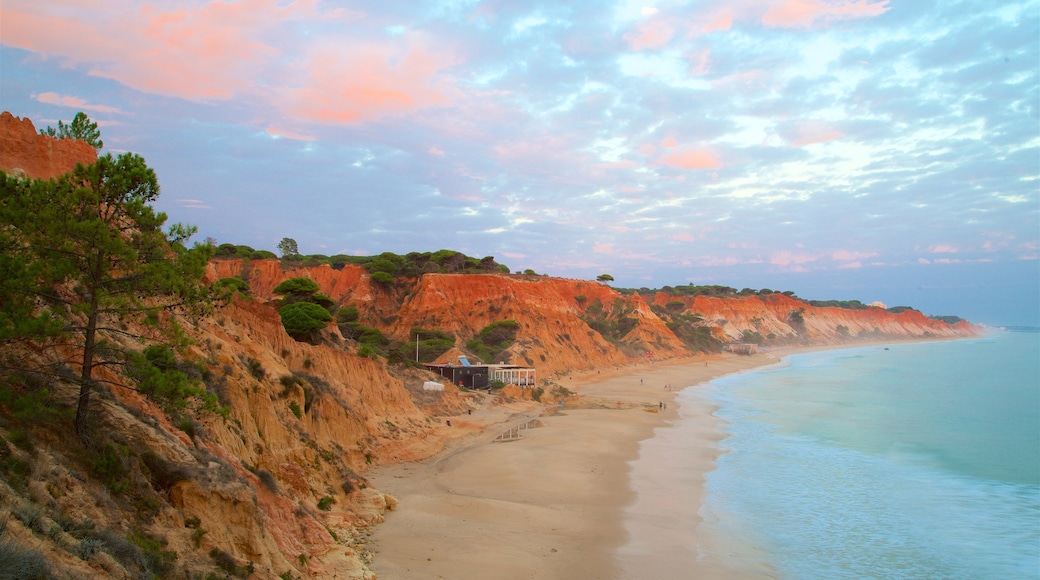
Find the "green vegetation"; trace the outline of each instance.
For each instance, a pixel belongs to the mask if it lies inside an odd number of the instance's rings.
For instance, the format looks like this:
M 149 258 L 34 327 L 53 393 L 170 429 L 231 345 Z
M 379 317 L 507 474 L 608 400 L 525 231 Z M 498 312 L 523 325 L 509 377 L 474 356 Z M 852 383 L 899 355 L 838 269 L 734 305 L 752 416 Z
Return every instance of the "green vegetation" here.
M 273 289 L 273 293 L 285 296 L 288 298 L 305 299 L 318 292 L 320 288 L 313 280 L 303 277 L 294 277 L 283 281 Z
M 61 139 L 76 139 L 84 141 L 91 145 L 95 150 L 99 150 L 103 148 L 103 142 L 100 138 L 100 133 L 97 123 L 90 120 L 85 113 L 81 111 L 76 114 L 71 123 L 67 125 L 59 120 L 57 129 L 49 126 L 40 130 L 40 134 L 51 137 Z
M 591 301 L 585 309 L 582 319 L 588 326 L 600 334 L 608 341 L 616 344 L 638 324 L 638 320 L 630 315 L 635 311 L 635 306 L 621 298 L 615 299 L 608 311 L 598 298 Z
M 426 329 L 414 327 L 410 331 L 410 336 L 417 337 L 418 343 L 418 358 L 420 362 L 431 362 L 454 346 L 455 342 L 455 338 L 451 335 L 443 331 Z
M 195 365 L 177 360 L 173 351 L 167 345 L 157 344 L 147 347 L 142 353 L 130 353 L 128 357 L 127 372 L 128 376 L 136 380 L 138 390 L 161 405 L 164 410 L 173 415 L 185 409 L 191 400 L 196 399 L 201 401 L 204 409 L 226 417 L 229 410 L 221 406 L 216 395 L 206 391 L 201 382 L 201 373 Z
M 326 327 L 333 317 L 326 309 L 317 304 L 310 302 L 297 302 L 283 307 L 279 312 L 283 326 L 288 334 L 297 340 L 308 340 L 313 338 L 313 333 Z
M 225 277 L 213 283 L 212 287 L 217 296 L 224 296 L 231 297 L 232 295 L 239 294 L 248 297 L 251 290 L 247 282 L 237 277 Z
M 483 328 L 478 335 L 466 343 L 466 347 L 479 359 L 486 362 L 493 362 L 500 353 L 511 346 L 515 340 L 519 325 L 515 320 L 503 320 L 494 322 Z
M 323 496 L 318 502 L 317 506 L 319 510 L 326 511 L 331 511 L 331 506 L 336 503 L 335 497 L 327 496 Z
M 834 307 L 846 309 L 857 310 L 867 309 L 871 307 L 858 300 L 827 300 L 823 301 L 819 300 L 808 300 L 808 304 L 814 307 Z
M 249 246 L 243 245 L 237 245 L 225 243 L 217 246 L 214 257 L 219 258 L 230 258 L 251 259 L 255 260 L 264 259 L 277 259 L 277 255 L 270 251 L 264 250 L 256 250 Z
M 22 180 L 0 173 L 0 244 L 4 250 L 5 280 L 0 288 L 0 312 L 9 313 L 0 318 L 0 340 L 28 338 L 48 344 L 76 344 L 80 391 L 74 427 L 79 437 L 85 437 L 90 398 L 98 383 L 93 374 L 98 367 L 117 362 L 123 349 L 103 339 L 108 331 L 126 335 L 125 324 L 134 320 L 158 328 L 169 340 L 178 341 L 179 329 L 173 324 L 160 324 L 160 311 L 188 308 L 201 312 L 208 306 L 208 289 L 201 284 L 201 276 L 214 248 L 205 243 L 189 250 L 185 245 L 196 229 L 176 223 L 163 232 L 166 216 L 149 205 L 159 197 L 159 185 L 154 171 L 136 154 L 128 153 L 115 157 L 108 153 L 89 165 L 78 165 L 72 172 L 52 180 Z M 55 291 L 60 288 L 74 289 L 70 292 Z
M 295 260 L 300 258 L 300 255 L 297 243 L 294 239 L 285 237 L 280 241 L 277 247 L 281 254 L 283 260 Z

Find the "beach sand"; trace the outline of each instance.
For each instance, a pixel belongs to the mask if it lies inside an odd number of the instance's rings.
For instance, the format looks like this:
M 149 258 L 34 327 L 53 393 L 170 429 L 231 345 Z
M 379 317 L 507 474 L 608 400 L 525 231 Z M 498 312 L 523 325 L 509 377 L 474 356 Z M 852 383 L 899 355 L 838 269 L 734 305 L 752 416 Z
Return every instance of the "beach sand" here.
M 676 391 L 722 376 L 779 360 L 775 352 L 748 356 L 714 355 L 669 362 L 606 369 L 556 381 L 579 394 L 585 408 L 566 408 L 538 417 L 544 408 L 521 404 L 483 409 L 473 414 L 450 418 L 454 426 L 469 431 L 442 453 L 429 460 L 378 468 L 367 475 L 375 487 L 398 498 L 399 504 L 374 531 L 367 545 L 375 556 L 371 567 L 381 579 L 521 579 L 690 578 L 769 577 L 768 570 L 757 563 L 749 547 L 717 544 L 718 538 L 698 538 L 694 519 L 703 496 L 704 474 L 713 468 L 724 434 L 709 402 L 687 397 L 682 412 L 692 426 L 682 433 L 682 466 L 668 460 L 676 443 L 653 441 L 654 429 L 666 426 L 678 417 Z M 656 493 L 654 477 L 631 479 L 632 461 L 648 462 L 639 471 L 663 470 L 667 477 L 678 477 L 701 494 Z M 500 432 L 536 417 L 540 426 L 520 432 L 523 438 L 510 442 L 491 442 Z M 709 545 L 716 556 L 700 557 L 690 546 Z

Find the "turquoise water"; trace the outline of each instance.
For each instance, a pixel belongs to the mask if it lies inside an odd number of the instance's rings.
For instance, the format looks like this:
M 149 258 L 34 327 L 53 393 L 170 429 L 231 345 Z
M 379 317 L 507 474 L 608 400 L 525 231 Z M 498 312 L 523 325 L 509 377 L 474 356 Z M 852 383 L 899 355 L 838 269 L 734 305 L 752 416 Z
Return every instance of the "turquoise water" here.
M 789 356 L 774 367 L 718 379 L 698 391 L 717 402 L 728 433 L 716 470 L 706 476 L 707 497 L 700 514 L 719 534 L 736 536 L 757 546 L 781 579 L 885 578 L 1040 578 L 1040 333 L 999 333 L 982 339 L 925 343 L 905 343 Z

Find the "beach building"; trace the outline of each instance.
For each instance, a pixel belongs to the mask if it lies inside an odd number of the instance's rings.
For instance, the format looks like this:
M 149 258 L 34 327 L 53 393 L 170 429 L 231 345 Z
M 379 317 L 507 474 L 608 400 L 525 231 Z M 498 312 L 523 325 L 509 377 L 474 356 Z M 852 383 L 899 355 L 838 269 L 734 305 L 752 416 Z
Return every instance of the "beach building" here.
M 724 346 L 724 350 L 742 355 L 751 355 L 757 353 L 757 344 L 751 343 L 729 343 Z
M 504 364 L 471 364 L 465 356 L 458 356 L 458 364 L 448 363 L 423 363 L 425 368 L 450 380 L 453 385 L 474 389 L 486 389 L 495 381 L 500 381 L 505 384 L 517 385 L 523 387 L 536 385 L 536 372 L 535 368 Z

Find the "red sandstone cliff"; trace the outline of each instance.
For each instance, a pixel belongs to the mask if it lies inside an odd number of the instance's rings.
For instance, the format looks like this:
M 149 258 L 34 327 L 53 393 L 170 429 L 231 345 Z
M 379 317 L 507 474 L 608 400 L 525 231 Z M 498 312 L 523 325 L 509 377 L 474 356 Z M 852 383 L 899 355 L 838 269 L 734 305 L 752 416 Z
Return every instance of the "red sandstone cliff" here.
M 49 179 L 71 171 L 77 163 L 90 164 L 97 160 L 97 151 L 86 142 L 72 139 L 56 139 L 39 134 L 29 118 L 20 119 L 5 111 L 0 116 L 0 170 L 22 177 Z
M 653 296 L 623 295 L 609 286 L 589 281 L 496 274 L 426 274 L 416 281 L 388 289 L 372 282 L 361 266 L 348 265 L 341 270 L 322 266 L 283 270 L 279 260 L 246 261 L 231 259 L 211 261 L 207 275 L 213 280 L 240 275 L 249 281 L 254 297 L 264 302 L 276 298 L 270 291 L 282 281 L 295 276 L 313 279 L 322 291 L 340 305 L 356 305 L 363 323 L 381 329 L 385 334 L 406 342 L 413 327 L 441 330 L 455 335 L 459 348 L 491 322 L 510 319 L 520 324 L 516 342 L 507 352 L 509 362 L 536 366 L 542 378 L 556 373 L 625 363 L 641 359 L 649 349 L 660 359 L 688 356 L 693 353 L 667 326 L 673 315 L 694 315 L 722 342 L 741 341 L 744 331 L 756 331 L 774 344 L 837 344 L 860 339 L 911 339 L 915 338 L 973 336 L 980 330 L 969 323 L 950 325 L 912 310 L 896 313 L 877 308 L 856 310 L 833 307 L 814 307 L 798 299 L 777 293 L 765 296 L 697 297 L 658 293 Z M 605 336 L 591 327 L 598 320 L 614 322 L 624 319 L 627 323 L 623 336 Z M 794 323 L 795 312 L 803 319 L 801 324 Z

